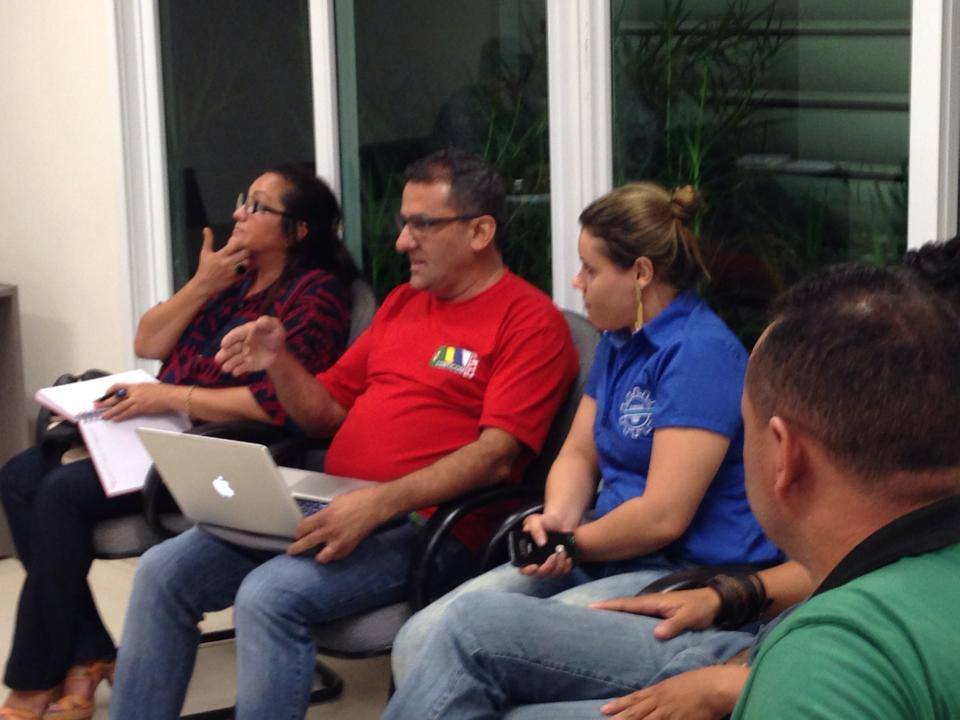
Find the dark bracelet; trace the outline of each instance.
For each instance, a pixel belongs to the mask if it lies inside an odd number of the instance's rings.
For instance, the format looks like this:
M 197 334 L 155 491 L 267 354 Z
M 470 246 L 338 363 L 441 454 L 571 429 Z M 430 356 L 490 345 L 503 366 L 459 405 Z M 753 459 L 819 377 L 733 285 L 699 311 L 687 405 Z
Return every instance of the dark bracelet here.
M 756 574 L 744 575 L 729 575 L 721 574 L 713 577 L 705 584 L 720 595 L 721 605 L 713 624 L 722 629 L 733 629 L 755 620 L 770 606 L 771 600 L 767 598 L 766 590 L 761 579 Z
M 566 533 L 562 533 L 562 543 L 555 543 L 555 547 L 563 546 L 562 547 L 565 553 L 575 566 L 578 564 L 579 559 L 579 555 L 574 532 L 570 532 Z

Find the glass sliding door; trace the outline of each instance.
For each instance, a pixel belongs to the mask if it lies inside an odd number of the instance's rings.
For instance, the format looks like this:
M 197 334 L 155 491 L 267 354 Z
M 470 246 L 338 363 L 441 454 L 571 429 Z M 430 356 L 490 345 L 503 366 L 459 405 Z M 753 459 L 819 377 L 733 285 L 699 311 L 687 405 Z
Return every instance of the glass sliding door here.
M 550 293 L 550 235 L 545 0 L 408 0 L 337 0 L 334 6 L 336 33 L 343 201 L 346 215 L 345 238 L 349 247 L 361 257 L 364 270 L 381 298 L 408 275 L 406 261 L 393 250 L 397 233 L 392 220 L 399 207 L 404 166 L 438 147 L 458 146 L 476 152 L 493 162 L 507 179 L 509 217 L 503 253 L 510 268 Z
M 195 271 L 203 224 L 213 227 L 219 244 L 226 241 L 230 233 L 235 199 L 266 166 L 290 161 L 314 165 L 313 117 L 311 92 L 309 28 L 307 0 L 272 0 L 268 4 L 244 0 L 159 0 L 158 9 L 174 287 L 179 288 Z
M 847 0 L 742 0 L 720 3 L 709 0 L 612 0 L 614 139 L 614 175 L 617 182 L 650 177 L 671 186 L 692 183 L 704 192 L 709 206 L 697 220 L 710 260 L 713 280 L 704 293 L 732 326 L 749 342 L 760 330 L 768 300 L 795 279 L 833 261 L 851 260 L 881 263 L 898 258 L 906 244 L 911 8 L 910 0 L 878 0 L 869 4 Z

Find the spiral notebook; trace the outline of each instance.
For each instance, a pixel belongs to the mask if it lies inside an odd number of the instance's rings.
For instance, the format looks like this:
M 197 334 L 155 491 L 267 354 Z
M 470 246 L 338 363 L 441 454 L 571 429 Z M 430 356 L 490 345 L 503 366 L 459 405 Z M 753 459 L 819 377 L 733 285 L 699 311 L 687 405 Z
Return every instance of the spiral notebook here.
M 136 432 L 137 428 L 146 427 L 181 432 L 191 426 L 186 414 L 170 412 L 156 415 L 146 415 L 120 421 L 102 419 L 103 409 L 94 409 L 94 401 L 103 395 L 112 384 L 119 383 L 157 382 L 156 378 L 141 370 L 135 370 L 92 380 L 41 389 L 36 392 L 35 399 L 41 404 L 69 420 L 76 422 L 107 497 L 136 491 L 142 488 L 152 461 Z
M 160 415 L 146 415 L 121 421 L 103 420 L 101 416 L 103 411 L 98 410 L 78 415 L 78 426 L 107 497 L 138 491 L 142 488 L 153 461 L 135 431 L 139 428 L 151 428 L 181 432 L 191 426 L 186 416 L 178 413 L 167 413 Z

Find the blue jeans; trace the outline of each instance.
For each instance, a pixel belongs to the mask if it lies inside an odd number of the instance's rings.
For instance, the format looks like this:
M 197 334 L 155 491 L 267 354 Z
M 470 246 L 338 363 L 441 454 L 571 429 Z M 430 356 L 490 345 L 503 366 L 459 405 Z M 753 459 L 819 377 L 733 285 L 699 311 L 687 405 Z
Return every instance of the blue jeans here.
M 412 617 L 403 627 L 395 640 L 391 658 L 394 681 L 400 687 L 424 653 L 424 647 L 446 608 L 456 599 L 466 594 L 481 591 L 493 591 L 513 593 L 540 598 L 551 597 L 571 605 L 584 606 L 595 601 L 638 594 L 647 584 L 681 567 L 655 554 L 635 560 L 578 566 L 569 574 L 560 578 L 542 579 L 522 575 L 513 565 L 505 564 L 466 582 L 432 603 Z
M 199 632 L 197 624 L 205 612 L 219 610 L 234 605 L 238 666 L 237 718 L 302 719 L 307 709 L 315 656 L 310 627 L 398 601 L 404 597 L 409 560 L 418 528 L 410 523 L 368 536 L 348 557 L 323 566 L 310 557 L 259 554 L 224 542 L 197 527 L 155 547 L 140 559 L 124 627 L 109 715 L 118 720 L 178 719 L 195 661 Z M 454 565 L 464 560 L 467 551 L 454 540 L 441 553 L 441 564 Z
M 659 619 L 573 606 L 568 603 L 493 592 L 473 592 L 450 603 L 428 641 L 419 664 L 394 695 L 383 717 L 387 720 L 445 718 L 464 720 L 499 717 L 520 706 L 534 706 L 514 711 L 510 718 L 600 717 L 598 701 L 626 694 L 682 672 L 727 660 L 752 642 L 751 633 L 710 630 L 686 633 L 665 642 L 655 639 L 652 632 Z M 595 702 L 565 706 L 535 707 L 541 703 L 569 703 L 586 700 Z

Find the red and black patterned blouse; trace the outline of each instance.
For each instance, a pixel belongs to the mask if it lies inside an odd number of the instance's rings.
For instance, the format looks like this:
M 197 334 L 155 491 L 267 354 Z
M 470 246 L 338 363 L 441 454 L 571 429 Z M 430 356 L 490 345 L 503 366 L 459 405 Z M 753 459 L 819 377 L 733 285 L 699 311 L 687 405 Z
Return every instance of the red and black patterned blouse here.
M 235 327 L 267 314 L 277 317 L 285 325 L 287 348 L 312 375 L 325 370 L 337 360 L 345 348 L 349 329 L 349 307 L 347 290 L 339 280 L 325 270 L 305 270 L 278 281 L 279 285 L 244 298 L 254 278 L 245 278 L 207 302 L 188 326 L 161 368 L 158 378 L 163 382 L 211 387 L 248 386 L 256 400 L 274 423 L 294 426 L 277 399 L 273 385 L 264 371 L 237 377 L 223 372 L 214 357 L 225 334 Z

